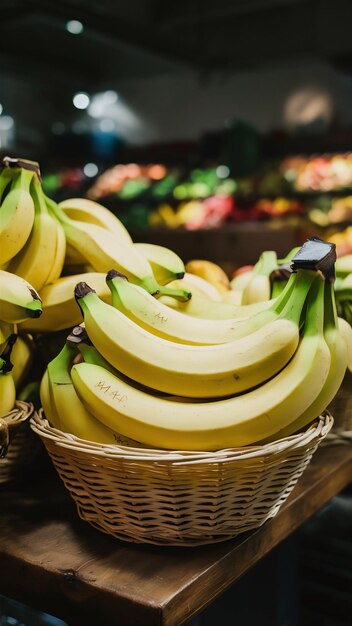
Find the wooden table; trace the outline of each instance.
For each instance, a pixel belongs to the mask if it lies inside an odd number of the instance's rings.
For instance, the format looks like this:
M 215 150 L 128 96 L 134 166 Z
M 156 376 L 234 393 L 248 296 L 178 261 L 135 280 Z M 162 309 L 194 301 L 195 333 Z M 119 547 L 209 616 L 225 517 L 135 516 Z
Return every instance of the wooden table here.
M 38 477 L 25 487 L 3 491 L 0 496 L 0 593 L 62 618 L 72 626 L 90 626 L 100 624 L 127 626 L 180 626 L 202 610 L 267 553 L 352 481 L 352 446 L 330 446 L 319 450 L 278 515 L 260 529 L 230 541 L 198 548 L 160 548 L 121 542 L 99 532 L 78 518 L 74 505 L 54 471 L 49 466 L 44 480 Z

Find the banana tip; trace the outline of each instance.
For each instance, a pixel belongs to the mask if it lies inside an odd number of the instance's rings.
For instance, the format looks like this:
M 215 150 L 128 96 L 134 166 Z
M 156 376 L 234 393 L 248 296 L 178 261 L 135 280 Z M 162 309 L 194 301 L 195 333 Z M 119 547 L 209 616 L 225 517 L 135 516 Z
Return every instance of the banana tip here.
M 78 300 L 82 298 L 83 298 L 91 293 L 96 293 L 94 289 L 90 287 L 87 283 L 83 282 L 79 282 L 75 287 L 74 291 L 74 295 L 77 301 Z
M 124 280 L 128 281 L 128 280 L 127 276 L 114 269 L 112 269 L 108 271 L 106 277 L 106 281 L 110 281 L 117 277 L 124 279 Z

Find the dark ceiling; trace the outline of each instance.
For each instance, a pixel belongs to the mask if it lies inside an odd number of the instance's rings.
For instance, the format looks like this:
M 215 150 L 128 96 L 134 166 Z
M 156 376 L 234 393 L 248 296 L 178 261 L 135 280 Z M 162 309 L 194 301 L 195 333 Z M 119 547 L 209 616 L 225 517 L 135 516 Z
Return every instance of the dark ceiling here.
M 352 10 L 352 0 L 216 0 L 178 0 L 174 2 L 162 0 L 75 0 L 0 0 L 0 73 L 9 72 L 39 80 L 71 81 L 76 83 L 78 77 L 88 89 L 115 78 L 161 73 L 182 66 L 205 70 L 231 68 L 235 70 L 281 61 L 302 55 L 313 55 L 352 69 L 352 40 L 350 33 Z M 83 36 L 73 37 L 64 30 L 68 19 L 79 19 L 84 23 L 85 29 Z
M 215 0 L 124 0 L 0 0 L 0 103 L 16 116 L 16 121 L 29 135 L 42 124 L 48 125 L 60 113 L 62 117 L 72 117 L 72 92 L 80 89 L 91 93 L 110 88 L 121 80 L 181 71 L 185 68 L 198 71 L 200 76 L 216 70 L 231 72 L 278 65 L 307 58 L 323 60 L 352 76 L 352 40 L 350 29 L 352 14 L 352 0 Z M 66 22 L 72 19 L 80 20 L 84 25 L 84 33 L 79 36 L 70 35 L 65 28 Z

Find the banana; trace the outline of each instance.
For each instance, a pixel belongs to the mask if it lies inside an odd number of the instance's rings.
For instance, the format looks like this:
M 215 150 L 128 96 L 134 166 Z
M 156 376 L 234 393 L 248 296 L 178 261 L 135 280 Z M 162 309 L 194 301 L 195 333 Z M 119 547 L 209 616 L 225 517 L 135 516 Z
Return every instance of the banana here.
M 244 289 L 250 282 L 252 278 L 253 273 L 253 269 L 252 269 L 245 272 L 242 272 L 238 275 L 237 275 L 231 280 L 230 285 L 231 291 L 238 292 L 240 292 L 242 297 L 242 293 Z
M 55 258 L 45 284 L 51 284 L 55 282 L 61 275 L 65 261 L 66 255 L 66 239 L 64 230 L 58 220 L 56 220 L 57 232 L 56 247 Z
M 34 359 L 35 349 L 35 345 L 33 339 L 30 335 L 20 334 L 17 339 L 12 351 L 12 359 L 13 367 L 11 373 L 17 390 L 20 390 L 27 377 Z
M 216 263 L 203 259 L 194 259 L 186 263 L 186 272 L 200 277 L 202 278 L 215 287 L 220 294 L 227 293 L 230 289 L 230 282 L 224 270 Z
M 0 357 L 6 347 L 7 342 L 9 339 L 11 335 L 16 335 L 17 333 L 17 325 L 12 324 L 5 322 L 1 322 L 0 320 Z
M 299 318 L 311 283 L 314 278 L 314 272 L 304 272 L 297 273 L 297 285 L 282 312 L 278 313 L 274 307 L 256 316 L 244 321 L 236 334 L 238 338 L 230 342 L 218 345 L 194 346 L 177 343 L 156 336 L 142 328 L 119 311 L 101 301 L 86 283 L 79 283 L 75 290 L 76 298 L 81 308 L 88 336 L 96 348 L 108 362 L 125 375 L 144 385 L 167 393 L 192 397 L 217 397 L 242 392 L 267 380 L 285 366 L 296 350 L 299 338 Z
M 16 390 L 13 378 L 11 373 L 12 365 L 10 358 L 11 358 L 11 352 L 17 336 L 13 335 L 8 340 L 6 347 L 1 356 L 0 363 L 1 361 L 0 370 L 0 417 L 1 417 L 9 412 L 14 408 L 16 400 Z
M 228 291 L 223 293 L 222 300 L 223 303 L 237 305 L 241 305 L 242 301 L 242 292 L 238 290 L 231 289 Z
M 192 297 L 196 295 L 209 300 L 216 302 L 221 302 L 222 298 L 218 291 L 212 284 L 208 282 L 204 279 L 200 277 L 186 272 L 183 279 L 174 280 L 168 284 L 168 288 L 183 289 L 190 291 L 192 293 Z
M 0 320 L 13 324 L 23 321 L 28 318 L 38 318 L 42 312 L 42 303 L 40 297 L 31 284 L 22 278 L 12 273 L 0 269 Z
M 151 266 L 154 275 L 157 281 L 160 285 L 164 285 L 174 280 L 183 278 L 185 273 L 185 267 L 181 258 L 173 251 L 166 247 L 155 244 L 145 243 L 135 243 L 134 247 L 147 259 Z
M 180 343 L 209 345 L 229 342 L 238 336 L 238 325 L 243 318 L 237 319 L 197 319 L 169 307 L 149 294 L 143 289 L 130 283 L 125 277 L 112 269 L 106 276 L 107 283 L 111 291 L 112 305 L 141 327 L 161 337 Z M 40 321 L 45 317 L 45 298 L 44 301 L 44 313 Z M 279 306 L 276 301 L 275 306 Z
M 20 252 L 25 245 L 30 235 L 34 221 L 34 205 L 33 200 L 29 191 L 34 172 L 24 169 L 20 169 L 11 184 L 11 187 L 0 207 L 0 265 L 7 263 Z
M 56 218 L 49 213 L 39 179 L 35 175 L 32 182 L 32 195 L 35 206 L 35 215 L 33 227 L 30 235 L 25 245 L 16 257 L 12 259 L 8 269 L 12 272 L 27 280 L 38 292 L 49 280 L 55 280 L 60 275 L 64 259 L 61 257 L 59 266 L 56 264 L 57 256 L 62 250 L 59 245 L 60 233 L 59 235 L 60 226 Z M 54 273 L 54 264 L 56 268 Z
M 275 435 L 275 439 L 284 438 L 300 430 L 305 427 L 322 413 L 333 400 L 341 385 L 345 375 L 348 363 L 348 346 L 345 333 L 344 324 L 348 324 L 343 320 L 339 319 L 336 314 L 336 308 L 334 298 L 333 284 L 328 282 L 325 286 L 324 313 L 324 338 L 329 349 L 331 359 L 329 372 L 324 385 L 320 393 L 306 410 L 293 422 L 280 431 Z M 349 340 L 350 350 L 352 347 L 352 339 L 349 335 Z
M 205 297 L 198 295 L 192 288 L 192 298 L 186 302 L 179 301 L 167 296 L 163 296 L 157 299 L 170 308 L 186 314 L 197 319 L 207 319 L 220 320 L 242 318 L 247 317 L 253 314 L 269 308 L 272 304 L 274 300 L 248 305 L 241 305 L 212 301 Z
M 252 272 L 250 280 L 243 290 L 241 304 L 250 304 L 269 300 L 271 296 L 271 291 L 270 274 L 277 266 L 277 256 L 275 252 L 271 251 L 264 251 L 261 255 Z
M 62 277 L 53 283 L 44 287 L 40 293 L 43 305 L 43 313 L 39 320 L 26 320 L 21 326 L 21 330 L 37 333 L 58 331 L 69 328 L 82 322 L 82 316 L 74 297 L 74 289 L 76 285 L 83 280 L 87 280 L 96 291 L 100 298 L 105 302 L 111 303 L 111 294 L 105 280 L 105 274 L 96 272 L 82 274 Z
M 344 339 L 347 349 L 347 367 L 352 374 L 352 326 L 343 318 L 339 317 L 338 319 L 339 329 Z
M 60 430 L 70 433 L 78 437 L 99 443 L 112 444 L 116 444 L 116 439 L 113 431 L 101 423 L 92 415 L 88 411 L 81 402 L 76 393 L 71 380 L 70 373 L 71 366 L 76 350 L 65 345 L 57 357 L 50 362 L 47 367 L 49 383 L 49 393 L 57 415 L 59 419 Z M 41 391 L 44 398 L 46 392 Z
M 10 183 L 12 182 L 16 174 L 16 171 L 12 168 L 8 167 L 4 167 L 1 172 L 0 175 L 0 204 L 2 201 L 3 197 L 5 194 L 5 192 L 9 190 Z
M 75 364 L 71 371 L 72 380 L 78 394 L 88 410 L 110 428 L 118 428 L 122 434 L 152 447 L 187 450 L 211 450 L 248 445 L 272 435 L 297 418 L 314 400 L 322 389 L 330 368 L 330 352 L 323 337 L 323 312 L 324 290 L 319 287 L 308 300 L 303 333 L 298 349 L 288 365 L 272 379 L 259 387 L 242 395 L 212 402 L 177 402 L 140 391 L 99 366 L 86 363 Z
M 41 405 L 44 411 L 46 417 L 50 423 L 52 427 L 60 429 L 60 420 L 50 394 L 50 385 L 48 373 L 48 370 L 46 369 L 40 383 L 40 387 L 39 392 Z
M 72 220 L 66 216 L 62 209 L 54 204 L 51 204 L 52 209 L 64 228 L 67 242 L 73 248 L 85 259 L 86 263 L 90 265 L 98 272 L 106 272 L 115 267 L 133 282 L 142 286 L 151 293 L 157 293 L 160 288 L 154 277 L 149 263 L 130 243 L 122 240 L 117 241 L 114 235 L 106 229 L 98 225 Z
M 85 332 L 82 327 L 77 327 L 72 331 L 81 331 L 80 338 L 76 344 L 77 347 L 82 357 L 82 361 L 103 367 L 108 371 L 114 374 L 118 374 L 100 354 L 93 345 L 89 343 L 88 336 L 84 337 Z M 115 441 L 120 445 L 124 445 L 136 447 L 145 447 L 137 441 L 127 437 L 122 436 L 120 433 L 114 432 Z M 144 391 L 148 391 L 148 389 L 142 386 L 137 386 Z
M 82 257 L 83 256 L 76 251 L 70 244 L 66 242 L 65 266 L 83 266 L 86 264 L 86 260 Z
M 115 235 L 117 241 L 121 240 L 131 244 L 133 243 L 132 239 L 128 231 L 119 219 L 109 210 L 100 204 L 86 198 L 70 198 L 59 203 L 59 207 L 63 210 L 66 215 L 73 220 L 81 221 L 93 224 L 98 225 L 108 230 Z

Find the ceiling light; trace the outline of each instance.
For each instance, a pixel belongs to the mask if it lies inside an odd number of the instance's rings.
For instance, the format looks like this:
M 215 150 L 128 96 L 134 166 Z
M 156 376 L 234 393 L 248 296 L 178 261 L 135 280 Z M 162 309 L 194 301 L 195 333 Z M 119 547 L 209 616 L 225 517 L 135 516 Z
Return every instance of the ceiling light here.
M 85 109 L 89 106 L 90 100 L 88 94 L 84 92 L 80 92 L 80 93 L 75 94 L 73 98 L 73 104 L 77 109 L 81 109 L 81 110 Z
M 81 34 L 84 30 L 84 26 L 83 25 L 80 21 L 76 20 L 69 20 L 66 24 L 66 30 L 71 34 L 77 35 Z
M 230 172 L 228 166 L 224 165 L 219 165 L 216 169 L 216 173 L 219 179 L 220 178 L 226 178 L 229 176 Z
M 93 177 L 97 175 L 98 171 L 98 166 L 94 163 L 88 163 L 84 166 L 83 171 L 86 177 Z
M 3 111 L 3 107 L 0 103 L 0 115 L 1 115 Z

